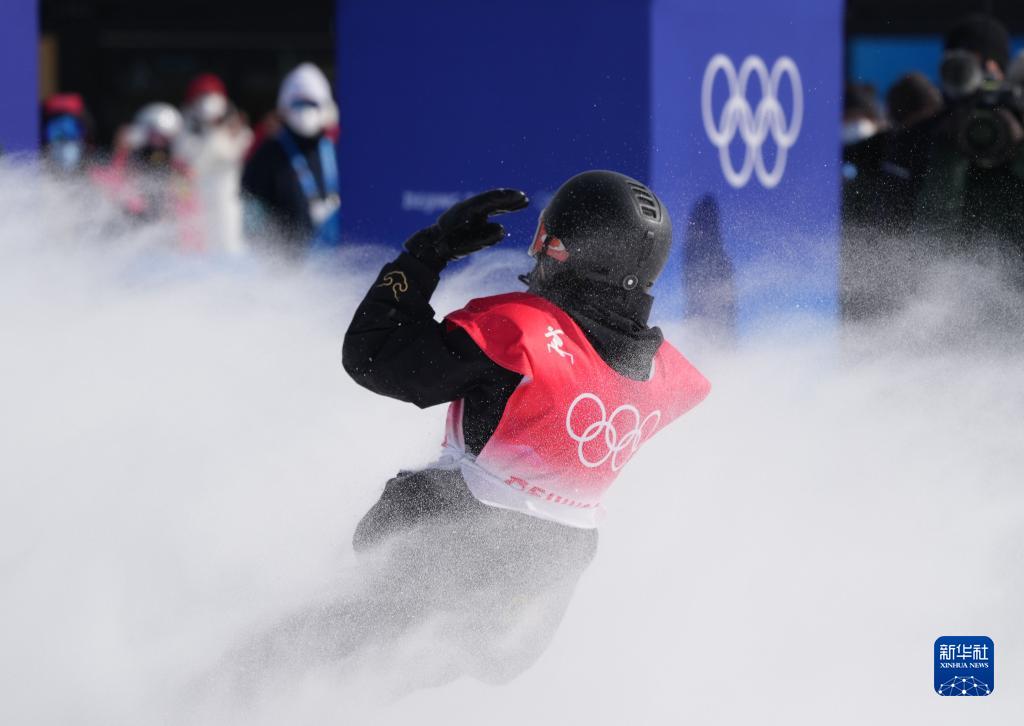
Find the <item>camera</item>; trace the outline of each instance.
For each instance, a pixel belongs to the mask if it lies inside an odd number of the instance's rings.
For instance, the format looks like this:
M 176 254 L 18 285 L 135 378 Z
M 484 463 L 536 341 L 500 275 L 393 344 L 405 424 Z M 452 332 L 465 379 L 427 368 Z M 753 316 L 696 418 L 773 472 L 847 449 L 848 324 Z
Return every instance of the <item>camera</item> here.
M 993 169 L 1011 161 L 1024 137 L 1024 89 L 1016 85 L 985 77 L 977 57 L 968 51 L 952 50 L 945 55 L 940 71 L 944 90 L 955 106 L 954 129 L 959 150 L 976 166 L 983 169 Z

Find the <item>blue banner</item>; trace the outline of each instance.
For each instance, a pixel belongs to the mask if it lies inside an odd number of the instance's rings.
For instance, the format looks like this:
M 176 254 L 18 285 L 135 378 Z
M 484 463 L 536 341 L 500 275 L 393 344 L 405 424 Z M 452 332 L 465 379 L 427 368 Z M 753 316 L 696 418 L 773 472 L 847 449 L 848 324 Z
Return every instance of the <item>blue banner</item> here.
M 677 245 L 669 268 L 658 287 L 662 300 L 674 305 L 680 291 L 686 314 L 704 317 L 730 330 L 747 331 L 768 317 L 802 311 L 833 316 L 837 313 L 840 184 L 838 135 L 842 105 L 843 3 L 839 0 L 795 0 L 785 3 L 766 3 L 759 0 L 726 0 L 697 4 L 679 0 L 653 0 L 651 28 L 652 120 L 652 187 L 666 200 L 674 220 Z
M 611 168 L 646 180 L 650 159 L 649 3 L 632 0 L 606 0 L 597 6 L 589 0 L 520 0 L 512 5 L 464 0 L 412 3 L 401 0 L 339 0 L 337 82 L 342 130 L 339 157 L 346 240 L 398 245 L 455 201 L 491 187 L 506 186 L 524 189 L 532 198 L 531 210 L 507 218 L 512 237 L 504 244 L 527 247 L 541 209 L 559 183 L 587 168 Z
M 37 0 L 4 0 L 0 10 L 0 148 L 5 153 L 37 149 L 39 132 L 38 71 L 39 41 Z
M 709 5 L 677 0 L 608 0 L 597 7 L 587 0 L 523 0 L 513 6 L 456 0 L 415 4 L 392 0 L 338 0 L 338 89 L 343 133 L 339 149 L 346 240 L 397 245 L 459 198 L 495 186 L 520 187 L 533 197 L 532 211 L 509 220 L 510 243 L 525 246 L 549 194 L 566 178 L 588 168 L 612 168 L 650 183 L 670 208 L 676 230 L 675 251 L 658 290 L 657 312 L 663 319 L 696 314 L 741 332 L 766 315 L 799 311 L 836 314 L 839 214 L 839 129 L 842 95 L 842 0 L 796 0 L 784 4 L 745 0 L 723 0 Z

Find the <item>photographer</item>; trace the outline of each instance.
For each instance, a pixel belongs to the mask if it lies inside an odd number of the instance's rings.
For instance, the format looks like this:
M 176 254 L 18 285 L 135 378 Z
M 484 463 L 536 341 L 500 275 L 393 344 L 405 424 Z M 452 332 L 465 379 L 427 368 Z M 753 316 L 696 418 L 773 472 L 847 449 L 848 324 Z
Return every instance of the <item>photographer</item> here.
M 1017 281 L 1024 278 L 1024 91 L 1015 75 L 1006 80 L 1011 48 L 1007 30 L 992 17 L 976 15 L 965 18 L 947 33 L 941 70 L 942 96 L 919 74 L 908 74 L 890 89 L 886 99 L 892 128 L 844 149 L 843 180 L 843 233 L 840 290 L 843 318 L 857 319 L 883 316 L 901 307 L 914 292 L 921 273 L 936 253 L 996 262 Z
M 949 252 L 974 256 L 998 255 L 1018 272 L 1024 244 L 1024 134 L 1024 89 L 1005 80 L 1010 54 L 1009 34 L 1004 26 L 990 16 L 971 16 L 962 21 L 947 34 L 941 76 L 947 107 L 934 129 L 930 159 L 916 207 L 917 230 L 938 241 Z

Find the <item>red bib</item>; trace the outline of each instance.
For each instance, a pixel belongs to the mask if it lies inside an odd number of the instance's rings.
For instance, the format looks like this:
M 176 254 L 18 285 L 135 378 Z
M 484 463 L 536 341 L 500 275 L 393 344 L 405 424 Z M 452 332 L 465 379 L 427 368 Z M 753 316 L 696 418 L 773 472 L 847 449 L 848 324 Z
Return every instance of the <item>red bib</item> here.
M 511 293 L 471 301 L 466 307 L 447 316 L 447 323 L 464 329 L 487 356 L 497 364 L 524 377 L 509 399 L 496 430 L 476 457 L 466 451 L 462 431 L 463 401 L 454 402 L 449 409 L 445 445 L 447 455 L 457 461 L 472 492 L 481 502 L 580 527 L 596 527 L 602 495 L 640 446 L 658 431 L 703 400 L 710 390 L 710 383 L 672 346 L 665 341 L 655 355 L 650 379 L 637 382 L 618 373 L 602 360 L 573 319 L 555 304 L 529 293 Z

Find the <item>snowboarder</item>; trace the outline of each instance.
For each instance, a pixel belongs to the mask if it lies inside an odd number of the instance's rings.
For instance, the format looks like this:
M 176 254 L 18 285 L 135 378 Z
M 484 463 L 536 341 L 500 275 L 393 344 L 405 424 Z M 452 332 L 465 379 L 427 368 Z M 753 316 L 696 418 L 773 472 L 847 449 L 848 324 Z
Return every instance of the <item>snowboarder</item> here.
M 377 393 L 425 407 L 449 403 L 445 440 L 439 460 L 423 470 L 399 472 L 356 528 L 355 550 L 386 564 L 375 597 L 381 610 L 391 610 L 401 622 L 411 622 L 424 613 L 445 613 L 449 621 L 438 627 L 455 657 L 438 680 L 460 672 L 499 683 L 517 675 L 540 655 L 565 611 L 575 584 L 595 554 L 602 495 L 641 445 L 708 395 L 710 383 L 647 321 L 653 300 L 649 291 L 667 261 L 672 227 L 666 208 L 649 187 L 611 171 L 589 171 L 567 180 L 543 211 L 529 253 L 536 260 L 532 272 L 522 278 L 529 290 L 476 299 L 438 323 L 429 302 L 447 262 L 497 244 L 506 232 L 489 217 L 526 208 L 526 194 L 510 189 L 492 190 L 456 204 L 429 227 L 411 236 L 399 258 L 385 266 L 359 306 L 344 339 L 343 366 L 358 383 Z

